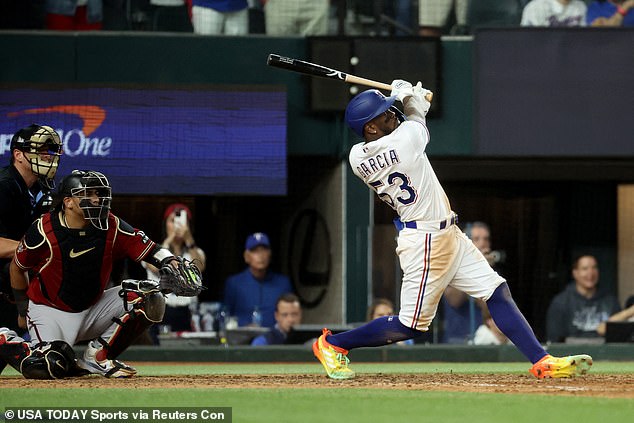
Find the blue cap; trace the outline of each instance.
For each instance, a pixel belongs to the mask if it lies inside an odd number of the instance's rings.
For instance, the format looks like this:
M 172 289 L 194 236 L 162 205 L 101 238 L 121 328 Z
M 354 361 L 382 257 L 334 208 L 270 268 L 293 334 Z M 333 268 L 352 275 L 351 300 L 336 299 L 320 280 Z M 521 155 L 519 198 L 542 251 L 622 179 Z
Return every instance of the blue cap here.
M 256 232 L 248 236 L 246 240 L 245 247 L 246 250 L 252 250 L 258 246 L 262 246 L 270 248 L 270 244 L 268 236 L 264 233 L 260 232 Z
M 371 89 L 363 92 L 355 96 L 348 104 L 346 108 L 344 117 L 346 122 L 355 133 L 361 137 L 364 137 L 364 128 L 365 124 L 391 108 L 398 96 L 393 96 L 387 97 L 375 89 Z

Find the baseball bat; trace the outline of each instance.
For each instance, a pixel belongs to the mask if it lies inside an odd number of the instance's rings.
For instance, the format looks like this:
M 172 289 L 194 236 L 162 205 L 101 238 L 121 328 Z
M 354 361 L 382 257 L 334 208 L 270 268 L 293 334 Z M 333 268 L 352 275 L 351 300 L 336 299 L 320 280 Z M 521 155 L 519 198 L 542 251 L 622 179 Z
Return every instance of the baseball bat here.
M 343 81 L 349 83 L 362 85 L 388 91 L 392 91 L 392 86 L 389 84 L 345 73 L 341 71 L 305 61 L 282 56 L 275 54 L 269 54 L 267 60 L 267 65 L 308 75 Z M 433 93 L 428 92 L 425 97 L 430 103 L 432 101 Z

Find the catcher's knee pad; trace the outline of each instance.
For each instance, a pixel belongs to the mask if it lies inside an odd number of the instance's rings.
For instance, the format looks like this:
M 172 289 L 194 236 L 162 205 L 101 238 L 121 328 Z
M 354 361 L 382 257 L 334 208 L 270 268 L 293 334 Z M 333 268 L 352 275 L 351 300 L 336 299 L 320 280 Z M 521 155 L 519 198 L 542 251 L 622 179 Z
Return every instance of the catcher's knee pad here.
M 160 293 L 151 293 L 145 297 L 143 308 L 146 318 L 153 323 L 158 323 L 162 321 L 164 316 L 166 305 L 165 301 L 165 297 Z
M 20 370 L 24 377 L 28 379 L 58 379 L 63 378 L 69 375 L 75 364 L 75 355 L 74 351 L 70 345 L 63 341 L 53 341 L 39 344 L 31 349 L 31 354 L 22 360 L 20 366 Z
M 129 280 L 123 280 L 120 295 L 124 299 L 125 314 L 115 321 L 118 325 L 110 339 L 101 343 L 107 351 L 107 358 L 114 359 L 120 355 L 135 339 L 154 323 L 162 321 L 165 310 L 165 299 L 159 288 L 159 283 L 147 280 Z
M 137 280 L 127 279 L 122 282 L 122 288 L 119 295 L 124 299 L 124 308 L 128 311 L 131 304 L 133 310 L 139 310 L 145 315 L 146 319 L 153 323 L 161 322 L 163 318 L 165 310 L 165 298 L 160 291 L 159 283 L 151 280 Z

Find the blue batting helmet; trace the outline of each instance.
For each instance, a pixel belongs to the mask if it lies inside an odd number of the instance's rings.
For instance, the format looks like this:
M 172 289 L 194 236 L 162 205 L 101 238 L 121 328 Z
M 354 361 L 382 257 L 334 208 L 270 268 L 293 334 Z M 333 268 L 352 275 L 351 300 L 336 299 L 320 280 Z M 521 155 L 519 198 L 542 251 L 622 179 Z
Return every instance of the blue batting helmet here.
M 345 111 L 345 118 L 346 122 L 356 134 L 363 137 L 363 127 L 368 122 L 391 108 L 396 99 L 396 96 L 385 97 L 379 90 L 374 89 L 365 91 L 355 96 L 349 103 Z

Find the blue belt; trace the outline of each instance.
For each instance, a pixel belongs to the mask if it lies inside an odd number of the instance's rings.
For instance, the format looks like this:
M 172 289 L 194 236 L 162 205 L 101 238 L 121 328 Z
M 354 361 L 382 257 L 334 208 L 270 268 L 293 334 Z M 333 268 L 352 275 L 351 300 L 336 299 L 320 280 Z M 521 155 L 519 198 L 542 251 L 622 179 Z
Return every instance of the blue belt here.
M 397 229 L 399 231 L 405 228 L 415 229 L 419 228 L 416 221 L 402 222 L 399 218 L 395 218 L 393 222 Z M 439 229 L 442 230 L 448 227 L 458 223 L 458 215 L 454 214 L 449 218 L 444 220 L 439 223 Z
M 450 226 L 454 225 L 458 223 L 458 216 L 455 214 L 453 214 L 451 218 L 445 220 L 440 223 L 440 230 L 444 229 L 448 226 Z

